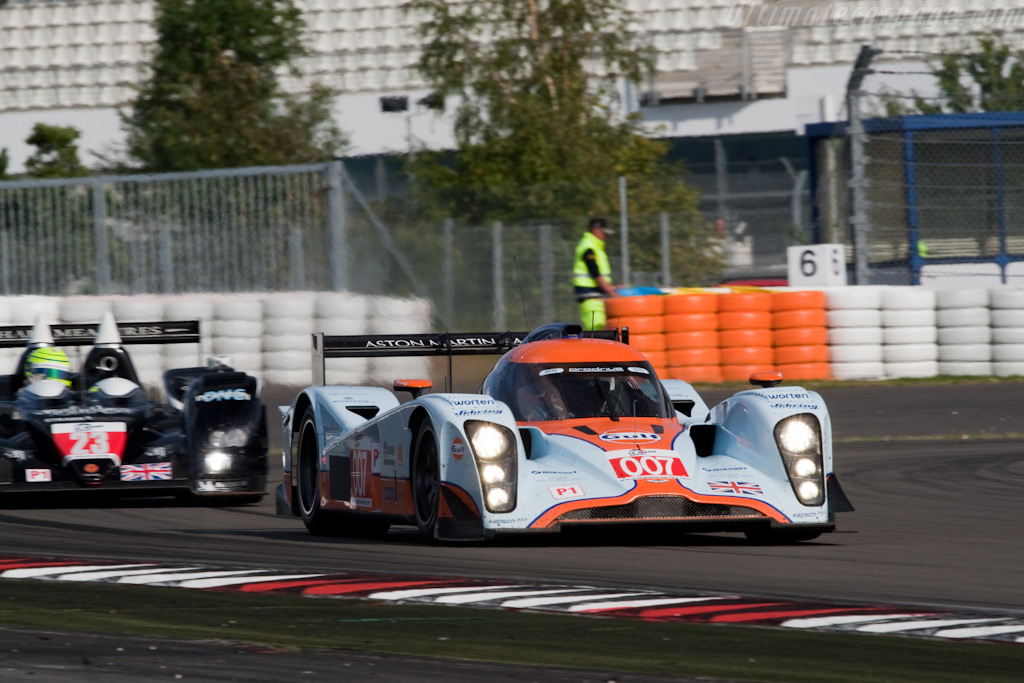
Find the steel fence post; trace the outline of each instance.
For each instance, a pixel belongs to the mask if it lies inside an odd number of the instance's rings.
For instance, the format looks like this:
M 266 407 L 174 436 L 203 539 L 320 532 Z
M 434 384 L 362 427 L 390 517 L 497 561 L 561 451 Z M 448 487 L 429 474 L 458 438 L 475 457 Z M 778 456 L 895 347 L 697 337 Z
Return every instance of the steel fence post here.
M 492 272 L 493 288 L 492 311 L 492 323 L 494 331 L 504 331 L 507 327 L 505 308 L 503 262 L 503 225 L 501 221 L 495 221 L 492 226 Z
M 290 285 L 294 291 L 302 291 L 306 289 L 306 285 L 304 261 L 304 249 L 302 235 L 302 231 L 296 227 L 292 227 L 289 233 L 288 249 L 289 253 Z
M 539 227 L 540 275 L 542 294 L 542 314 L 544 323 L 554 322 L 554 269 L 552 249 L 552 225 L 544 224 Z
M 326 213 L 329 251 L 328 258 L 332 291 L 343 291 L 349 289 L 349 253 L 346 230 L 347 214 L 346 197 L 343 178 L 343 163 L 336 160 L 325 164 Z
M 162 218 L 159 224 L 159 238 L 161 255 L 159 260 L 160 268 L 160 276 L 161 288 L 164 293 L 173 293 L 175 289 L 173 258 L 173 243 L 169 224 L 167 218 Z
M 670 287 L 670 246 L 669 223 L 668 213 L 663 211 L 660 215 L 661 258 L 661 283 L 663 287 Z
M 629 261 L 628 209 L 627 202 L 627 182 L 625 176 L 620 176 L 618 180 L 618 184 L 620 211 L 621 247 L 621 259 L 622 283 L 627 286 L 630 278 Z
M 109 257 L 109 249 L 107 229 L 107 209 L 103 181 L 99 177 L 92 179 L 93 216 L 96 254 L 95 261 L 95 271 L 98 293 L 103 294 L 109 293 L 111 289 L 111 277 Z

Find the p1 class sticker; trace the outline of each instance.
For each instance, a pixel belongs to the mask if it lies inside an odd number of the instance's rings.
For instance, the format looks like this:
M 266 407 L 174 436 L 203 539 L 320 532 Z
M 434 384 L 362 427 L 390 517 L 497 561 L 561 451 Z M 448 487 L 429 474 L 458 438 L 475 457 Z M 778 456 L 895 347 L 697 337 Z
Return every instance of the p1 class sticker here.
M 562 486 L 552 486 L 548 489 L 554 499 L 574 499 L 584 497 L 584 492 L 581 486 L 577 485 L 566 485 Z
M 26 482 L 52 482 L 52 474 L 50 469 L 25 469 L 25 478 Z

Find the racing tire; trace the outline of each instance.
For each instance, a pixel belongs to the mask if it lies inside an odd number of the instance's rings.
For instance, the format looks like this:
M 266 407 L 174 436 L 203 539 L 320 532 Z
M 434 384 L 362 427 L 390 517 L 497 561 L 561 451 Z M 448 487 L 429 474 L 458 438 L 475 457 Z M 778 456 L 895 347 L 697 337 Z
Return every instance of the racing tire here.
M 311 407 L 307 407 L 300 422 L 296 495 L 300 516 L 308 531 L 314 535 L 335 535 L 337 531 L 329 512 L 322 509 L 321 502 L 319 461 L 319 449 L 317 443 L 314 412 Z
M 439 450 L 432 425 L 425 420 L 416 435 L 414 456 L 412 467 L 412 480 L 413 498 L 416 524 L 422 537 L 428 541 L 436 541 L 440 505 L 441 491 L 439 468 L 440 463 Z
M 717 295 L 702 293 L 700 294 L 678 294 L 665 297 L 664 310 L 665 315 L 695 313 L 718 313 L 718 300 Z
M 946 289 L 936 290 L 936 306 L 940 309 L 949 309 L 982 307 L 987 308 L 989 304 L 989 290 L 982 288 L 968 288 L 966 289 Z
M 813 540 L 819 537 L 822 532 L 816 529 L 757 529 L 744 531 L 744 535 L 751 543 L 759 545 L 781 545 Z

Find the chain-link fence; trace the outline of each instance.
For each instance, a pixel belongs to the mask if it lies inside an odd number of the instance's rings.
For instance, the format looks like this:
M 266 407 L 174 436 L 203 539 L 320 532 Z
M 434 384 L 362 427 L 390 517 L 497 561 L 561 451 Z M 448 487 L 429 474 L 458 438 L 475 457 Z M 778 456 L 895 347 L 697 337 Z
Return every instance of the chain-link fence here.
M 849 100 L 853 119 L 850 126 L 824 124 L 808 128 L 813 141 L 815 226 L 823 242 L 845 242 L 854 263 L 858 230 L 863 238 L 862 260 L 866 283 L 986 286 L 1023 282 L 1024 272 L 1024 170 L 1024 113 L 1017 111 L 982 111 L 981 89 L 964 81 L 969 100 L 956 104 L 934 75 L 942 55 L 921 53 L 889 55 L 881 53 Z M 904 58 L 902 62 L 886 62 L 886 57 Z

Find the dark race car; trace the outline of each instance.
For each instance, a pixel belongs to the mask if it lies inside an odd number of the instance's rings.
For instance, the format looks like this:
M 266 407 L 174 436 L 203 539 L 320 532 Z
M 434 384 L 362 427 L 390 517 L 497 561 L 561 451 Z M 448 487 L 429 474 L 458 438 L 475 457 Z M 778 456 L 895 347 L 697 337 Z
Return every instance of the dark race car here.
M 237 504 L 256 502 L 264 495 L 267 470 L 267 433 L 258 379 L 215 361 L 209 366 L 168 370 L 163 376 L 167 402 L 152 401 L 146 395 L 124 344 L 199 343 L 198 321 L 117 324 L 109 313 L 100 325 L 47 325 L 0 327 L 0 347 L 27 346 L 13 374 L 0 377 L 0 498 L 10 493 L 38 493 L 58 491 L 103 490 L 131 494 L 211 497 Z M 60 369 L 60 359 L 68 358 L 58 347 L 92 345 L 78 373 L 66 375 Z M 54 360 L 55 370 L 37 360 Z

